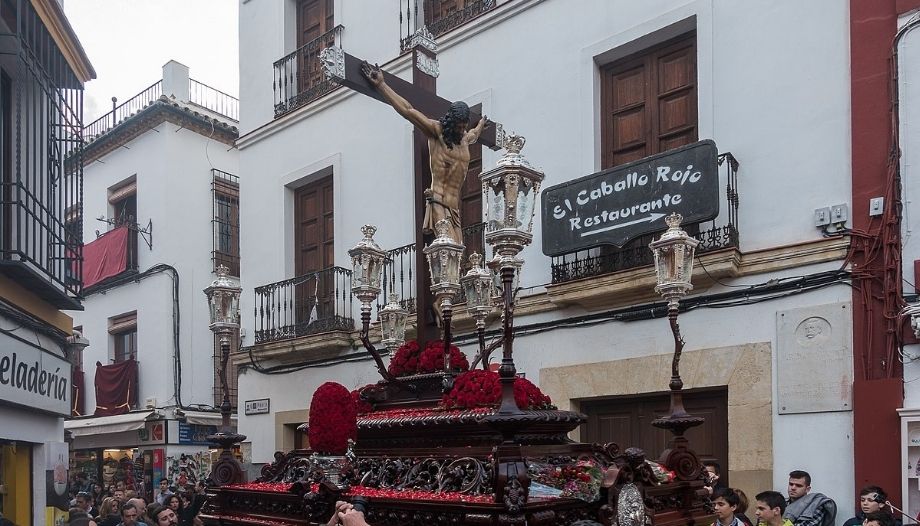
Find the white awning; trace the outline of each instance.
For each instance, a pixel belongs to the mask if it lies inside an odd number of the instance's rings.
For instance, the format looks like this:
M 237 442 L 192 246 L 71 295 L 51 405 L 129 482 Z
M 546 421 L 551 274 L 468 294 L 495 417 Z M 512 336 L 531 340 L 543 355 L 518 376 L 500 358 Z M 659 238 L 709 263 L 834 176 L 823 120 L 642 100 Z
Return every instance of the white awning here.
M 185 416 L 185 420 L 188 424 L 201 425 L 209 425 L 218 426 L 222 425 L 222 417 L 220 413 L 201 411 L 192 411 L 186 410 L 184 412 Z M 235 414 L 231 414 L 231 421 L 235 422 L 237 419 Z
M 159 414 L 154 410 L 145 410 L 147 411 L 134 412 L 118 415 L 65 420 L 64 424 L 65 430 L 70 431 L 73 436 L 82 436 L 123 432 L 144 429 L 146 421 Z

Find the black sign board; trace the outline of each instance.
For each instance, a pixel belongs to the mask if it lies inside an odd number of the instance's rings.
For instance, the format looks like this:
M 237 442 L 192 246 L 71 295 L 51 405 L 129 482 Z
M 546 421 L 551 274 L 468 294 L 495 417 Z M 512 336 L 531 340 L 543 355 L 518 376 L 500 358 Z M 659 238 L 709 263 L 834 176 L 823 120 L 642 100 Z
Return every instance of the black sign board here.
M 716 144 L 710 139 L 692 144 L 544 189 L 542 193 L 542 219 L 543 253 L 551 257 L 601 245 L 622 246 L 634 237 L 666 229 L 664 218 L 674 211 L 684 216 L 683 225 L 714 219 L 719 212 L 719 180 Z

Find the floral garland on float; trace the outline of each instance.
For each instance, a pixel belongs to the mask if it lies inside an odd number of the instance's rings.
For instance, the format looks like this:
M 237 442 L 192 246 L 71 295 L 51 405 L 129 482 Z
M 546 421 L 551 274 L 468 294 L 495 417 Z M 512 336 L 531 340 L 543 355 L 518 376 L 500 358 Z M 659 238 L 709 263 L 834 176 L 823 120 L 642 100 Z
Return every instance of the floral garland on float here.
M 387 369 L 392 376 L 400 377 L 437 372 L 444 370 L 444 342 L 440 340 L 434 340 L 427 343 L 423 351 L 415 340 L 409 340 L 399 347 L 392 359 Z M 469 361 L 456 345 L 450 345 L 450 370 L 457 372 L 469 370 Z

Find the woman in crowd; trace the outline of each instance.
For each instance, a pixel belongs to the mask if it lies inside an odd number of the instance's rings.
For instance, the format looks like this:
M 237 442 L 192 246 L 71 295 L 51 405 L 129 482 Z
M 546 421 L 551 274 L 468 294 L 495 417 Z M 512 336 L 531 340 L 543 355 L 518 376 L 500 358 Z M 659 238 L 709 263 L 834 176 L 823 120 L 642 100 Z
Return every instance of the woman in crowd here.
M 100 508 L 99 515 L 96 519 L 98 526 L 117 526 L 121 521 L 120 511 L 118 503 L 114 497 L 105 497 Z
M 747 496 L 742 490 L 733 487 L 733 490 L 739 499 L 739 503 L 735 512 L 735 516 L 743 523 L 747 526 L 753 526 L 752 522 L 746 514 L 746 512 L 749 506 L 749 502 Z

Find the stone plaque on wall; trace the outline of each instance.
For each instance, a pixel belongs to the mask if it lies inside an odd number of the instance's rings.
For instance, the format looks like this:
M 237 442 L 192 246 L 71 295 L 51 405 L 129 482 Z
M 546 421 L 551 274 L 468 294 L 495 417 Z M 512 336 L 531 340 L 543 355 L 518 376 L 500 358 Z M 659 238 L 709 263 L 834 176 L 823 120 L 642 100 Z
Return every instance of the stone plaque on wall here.
M 853 375 L 852 352 L 852 326 L 851 307 L 849 303 L 836 303 L 777 312 L 777 402 L 779 414 L 843 411 L 852 410 L 852 389 Z

